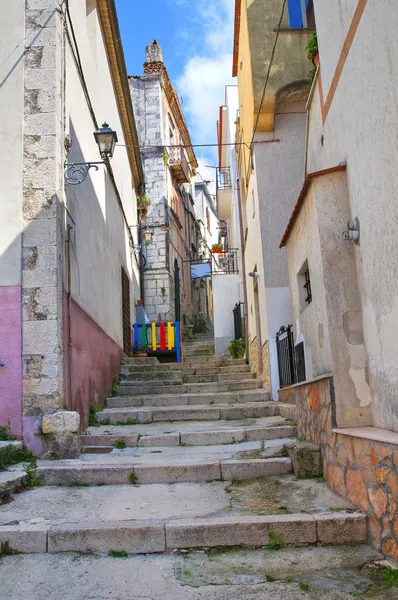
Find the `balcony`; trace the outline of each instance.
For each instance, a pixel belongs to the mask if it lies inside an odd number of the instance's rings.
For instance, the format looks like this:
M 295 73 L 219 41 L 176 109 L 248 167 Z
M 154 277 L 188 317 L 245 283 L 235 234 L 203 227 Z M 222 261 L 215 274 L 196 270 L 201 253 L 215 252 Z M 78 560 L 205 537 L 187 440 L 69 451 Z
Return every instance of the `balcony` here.
M 212 269 L 213 275 L 224 275 L 239 274 L 238 261 L 238 249 L 229 249 L 219 253 L 212 253 Z
M 230 167 L 217 168 L 217 215 L 219 220 L 226 220 L 232 217 L 233 191 Z
M 182 147 L 172 147 L 168 149 L 168 162 L 169 168 L 173 177 L 178 184 L 188 183 L 190 182 L 189 167 L 186 156 Z

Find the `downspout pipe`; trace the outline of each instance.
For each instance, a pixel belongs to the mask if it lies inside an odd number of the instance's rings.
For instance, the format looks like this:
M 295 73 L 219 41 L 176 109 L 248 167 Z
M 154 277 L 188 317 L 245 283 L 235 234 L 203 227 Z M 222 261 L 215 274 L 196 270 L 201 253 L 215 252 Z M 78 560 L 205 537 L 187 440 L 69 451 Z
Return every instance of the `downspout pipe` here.
M 240 182 L 239 178 L 237 178 L 237 193 L 239 212 L 240 240 L 241 244 L 242 266 L 243 292 L 244 292 L 244 311 L 245 333 L 245 337 L 246 357 L 248 360 L 248 316 L 247 283 L 246 276 L 245 253 L 245 243 L 244 239 L 243 218 L 243 212 L 241 199 Z

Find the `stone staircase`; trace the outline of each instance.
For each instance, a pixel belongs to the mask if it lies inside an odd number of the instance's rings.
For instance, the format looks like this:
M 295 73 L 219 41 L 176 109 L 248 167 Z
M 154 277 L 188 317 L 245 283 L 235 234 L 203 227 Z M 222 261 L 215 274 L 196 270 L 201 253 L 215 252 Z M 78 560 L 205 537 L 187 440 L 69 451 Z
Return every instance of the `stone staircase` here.
M 98 424 L 81 435 L 82 454 L 77 460 L 38 460 L 37 475 L 42 478 L 44 486 L 17 496 L 12 504 L 0 507 L 0 541 L 21 552 L 92 552 L 125 551 L 132 554 L 158 553 L 203 547 L 212 548 L 229 546 L 264 547 L 275 533 L 288 545 L 360 543 L 367 540 L 367 518 L 342 499 L 312 480 L 297 481 L 292 474 L 292 464 L 285 447 L 296 435 L 295 423 L 282 416 L 283 406 L 272 401 L 260 378 L 256 378 L 244 360 L 231 360 L 215 356 L 213 343 L 204 337 L 184 345 L 184 364 L 160 364 L 156 358 L 122 358 L 118 395 L 107 399 L 106 408 L 97 414 Z M 294 490 L 300 495 L 299 507 L 293 502 Z

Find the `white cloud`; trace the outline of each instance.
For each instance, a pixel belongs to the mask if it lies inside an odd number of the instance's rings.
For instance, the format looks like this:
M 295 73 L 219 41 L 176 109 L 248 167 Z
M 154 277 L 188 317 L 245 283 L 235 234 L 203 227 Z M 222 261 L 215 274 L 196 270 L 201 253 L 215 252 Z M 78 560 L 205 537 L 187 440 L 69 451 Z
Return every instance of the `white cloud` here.
M 232 74 L 232 54 L 234 10 L 234 0 L 199 0 L 194 9 L 192 3 L 185 0 L 177 0 L 181 6 L 185 1 L 190 8 L 190 12 L 184 27 L 180 33 L 185 42 L 191 37 L 192 41 L 191 48 L 192 52 L 188 59 L 183 71 L 176 83 L 179 95 L 183 98 L 184 111 L 187 118 L 192 139 L 194 143 L 215 143 L 217 139 L 216 123 L 219 116 L 219 108 L 225 101 L 225 85 L 233 83 Z M 202 150 L 198 148 L 196 152 L 202 165 L 206 159 L 206 164 L 215 164 L 218 151 L 207 148 Z M 202 176 L 206 179 L 214 179 L 216 175 L 209 173 L 205 176 L 202 171 Z

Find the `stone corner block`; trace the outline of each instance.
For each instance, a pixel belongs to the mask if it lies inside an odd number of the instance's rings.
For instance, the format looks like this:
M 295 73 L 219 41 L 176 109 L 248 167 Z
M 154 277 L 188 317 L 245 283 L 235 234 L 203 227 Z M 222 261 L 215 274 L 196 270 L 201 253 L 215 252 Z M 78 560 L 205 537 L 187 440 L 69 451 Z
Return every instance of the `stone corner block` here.
M 80 414 L 74 411 L 59 410 L 54 412 L 45 414 L 42 421 L 42 429 L 43 433 L 48 434 L 52 433 L 53 434 L 76 433 L 79 431 L 80 425 Z
M 368 520 L 366 515 L 359 513 L 336 513 L 334 514 L 325 514 L 316 516 L 317 528 L 317 538 L 319 543 L 330 544 L 341 544 L 362 543 L 367 541 Z
M 321 448 L 319 445 L 311 442 L 299 441 L 301 442 L 289 443 L 285 445 L 285 446 L 293 465 L 293 469 L 296 477 L 300 479 L 308 478 L 321 477 L 323 474 L 323 466 Z
M 35 525 L 25 524 L 26 525 L 8 526 L 0 527 L 0 543 L 3 547 L 8 545 L 9 549 L 15 552 L 24 553 L 47 553 L 47 536 L 49 528 L 49 525 L 39 524 Z

